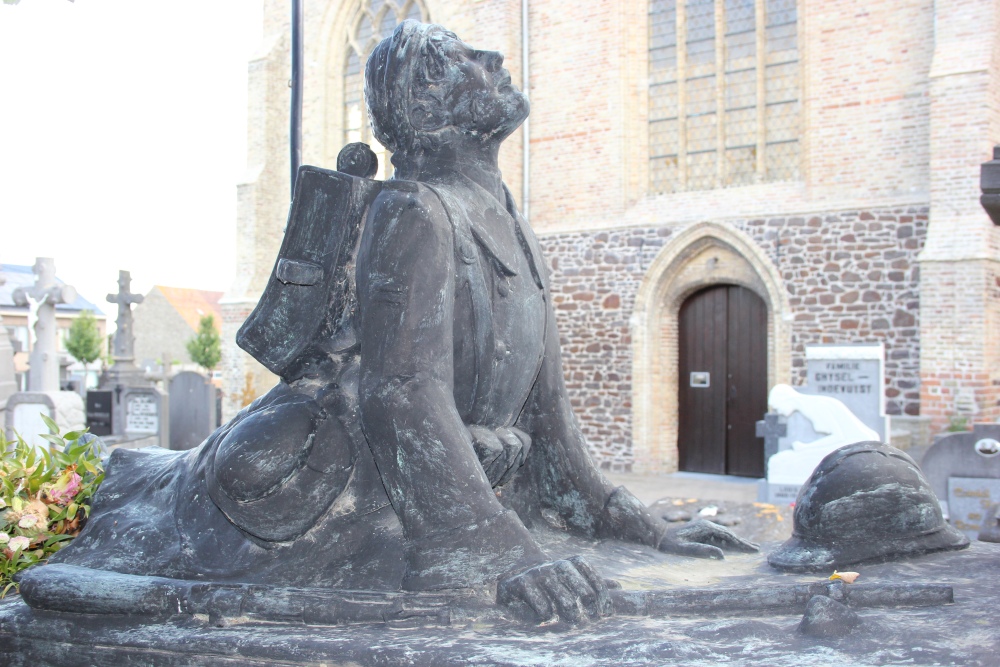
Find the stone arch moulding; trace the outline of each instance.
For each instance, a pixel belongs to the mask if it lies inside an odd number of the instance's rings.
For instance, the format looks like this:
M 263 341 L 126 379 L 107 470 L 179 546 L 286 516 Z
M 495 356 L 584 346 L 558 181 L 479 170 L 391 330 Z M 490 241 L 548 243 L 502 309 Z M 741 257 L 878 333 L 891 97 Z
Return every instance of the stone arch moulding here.
M 318 130 L 318 136 L 322 137 L 323 166 L 334 168 L 337 156 L 344 144 L 344 67 L 350 46 L 348 40 L 349 34 L 364 7 L 370 4 L 370 0 L 352 0 L 347 2 L 328 2 L 322 22 L 320 45 L 315 60 L 323 65 L 321 80 L 317 82 L 322 92 L 319 98 L 321 107 L 317 115 L 322 125 Z M 436 15 L 437 0 L 392 0 L 392 8 L 401 8 L 413 5 L 420 7 L 426 20 L 431 23 Z M 308 53 L 306 60 L 311 60 Z
M 636 469 L 646 472 L 674 472 L 678 464 L 678 317 L 680 307 L 686 298 L 700 289 L 717 284 L 737 284 L 752 290 L 764 300 L 767 307 L 768 388 L 779 382 L 789 382 L 791 374 L 791 314 L 787 293 L 778 270 L 764 252 L 746 233 L 726 224 L 703 222 L 688 227 L 671 238 L 651 264 L 639 288 L 631 320 L 633 355 L 632 389 L 633 421 L 633 453 Z

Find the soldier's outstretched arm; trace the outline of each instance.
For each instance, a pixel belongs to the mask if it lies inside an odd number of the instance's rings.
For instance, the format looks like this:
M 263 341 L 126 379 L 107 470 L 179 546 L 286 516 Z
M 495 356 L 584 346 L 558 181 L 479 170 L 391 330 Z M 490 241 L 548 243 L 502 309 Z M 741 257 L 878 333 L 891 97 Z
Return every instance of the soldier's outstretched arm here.
M 361 360 L 360 403 L 363 427 L 384 484 L 408 542 L 406 587 L 413 590 L 474 585 L 495 579 L 499 574 L 539 563 L 546 559 L 516 515 L 500 506 L 474 450 L 471 437 L 460 417 L 453 398 L 454 241 L 452 227 L 438 199 L 426 189 L 392 190 L 389 183 L 369 213 L 358 258 L 357 277 L 360 312 Z
M 756 551 L 758 547 L 720 526 L 702 521 L 669 531 L 665 522 L 653 516 L 641 502 L 624 487 L 614 487 L 594 464 L 572 410 L 563 377 L 558 336 L 554 313 L 549 307 L 545 357 L 534 387 L 516 425 L 531 436 L 532 446 L 524 465 L 512 485 L 513 505 L 522 513 L 538 513 L 542 510 L 554 511 L 571 530 L 588 536 L 619 539 L 645 544 L 665 552 L 704 558 L 723 558 L 721 547 L 741 551 Z

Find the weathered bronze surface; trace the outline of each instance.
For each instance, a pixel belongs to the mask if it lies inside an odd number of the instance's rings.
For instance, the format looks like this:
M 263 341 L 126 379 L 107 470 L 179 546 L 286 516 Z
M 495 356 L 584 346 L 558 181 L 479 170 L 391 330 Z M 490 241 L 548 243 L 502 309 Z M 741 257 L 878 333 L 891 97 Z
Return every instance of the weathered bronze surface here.
M 624 488 L 614 488 L 593 464 L 566 395 L 545 262 L 534 234 L 515 206 L 497 165 L 499 146 L 528 116 L 528 99 L 512 85 L 499 53 L 474 49 L 441 27 L 406 21 L 375 49 L 366 68 L 366 93 L 375 135 L 392 153 L 396 176 L 387 182 L 372 181 L 374 155 L 363 146 L 349 145 L 337 164 L 348 173 L 305 167 L 300 170 L 284 241 L 265 293 L 236 340 L 282 380 L 191 452 L 115 451 L 86 531 L 52 561 L 70 569 L 38 569 L 25 579 L 24 598 L 35 608 L 73 611 L 72 599 L 92 613 L 144 613 L 175 588 L 191 599 L 223 600 L 230 585 L 373 591 L 382 594 L 439 591 L 467 594 L 524 619 L 579 622 L 613 613 L 607 582 L 583 557 L 550 560 L 527 529 L 546 521 L 583 537 L 620 539 L 690 556 L 722 558 L 721 547 L 753 552 L 757 547 L 706 521 L 671 531 Z M 70 579 L 90 584 L 96 605 L 59 595 Z

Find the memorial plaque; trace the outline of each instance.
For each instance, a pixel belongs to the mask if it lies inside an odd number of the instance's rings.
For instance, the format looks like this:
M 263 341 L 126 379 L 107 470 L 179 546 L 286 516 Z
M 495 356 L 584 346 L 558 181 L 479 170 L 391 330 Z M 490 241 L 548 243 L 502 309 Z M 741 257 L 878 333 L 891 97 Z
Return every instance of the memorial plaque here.
M 878 433 L 883 442 L 888 442 L 889 426 L 884 404 L 884 348 L 882 344 L 853 345 L 806 345 L 807 385 L 799 390 L 803 393 L 829 396 L 840 400 L 866 425 Z
M 1000 503 L 1000 479 L 984 477 L 951 477 L 948 481 L 948 506 L 950 523 L 973 540 L 977 539 L 982 524 L 993 504 Z
M 162 397 L 158 391 L 152 388 L 129 387 L 123 390 L 121 399 L 124 406 L 124 431 L 130 435 L 147 435 L 160 433 L 161 426 Z
M 113 430 L 112 416 L 113 396 L 113 391 L 88 391 L 86 401 L 86 412 L 87 424 L 90 433 L 99 436 L 111 435 Z
M 159 420 L 155 401 L 152 396 L 142 395 L 131 396 L 127 405 L 126 414 L 126 431 L 133 433 L 157 433 L 159 426 Z

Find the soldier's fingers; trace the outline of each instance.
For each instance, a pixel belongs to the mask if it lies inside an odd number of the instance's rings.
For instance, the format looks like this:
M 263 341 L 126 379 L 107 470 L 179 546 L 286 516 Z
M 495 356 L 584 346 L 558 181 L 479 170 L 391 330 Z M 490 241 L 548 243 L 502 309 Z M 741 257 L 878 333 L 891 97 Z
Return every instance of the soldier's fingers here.
M 586 620 L 584 611 L 577 595 L 564 584 L 556 572 L 552 572 L 549 576 L 545 577 L 543 585 L 550 599 L 554 603 L 560 618 L 565 621 L 576 624 Z
M 496 487 L 501 485 L 509 467 L 507 451 L 503 450 L 485 469 L 492 486 Z
M 512 448 L 507 450 L 504 455 L 506 469 L 503 472 L 500 480 L 497 486 L 502 486 L 510 481 L 519 469 L 523 459 L 521 459 L 521 446 L 519 442 L 516 450 Z
M 728 530 L 728 534 L 724 538 L 724 547 L 737 551 L 745 553 L 757 553 L 760 549 L 759 545 L 743 538 Z
M 665 539 L 659 544 L 658 549 L 663 552 L 678 555 L 700 558 L 706 558 L 718 560 L 724 560 L 724 554 L 721 549 L 712 545 L 681 541 L 679 542 Z
M 517 428 L 511 427 L 509 430 L 516 435 L 521 442 L 522 446 L 519 455 L 518 465 L 523 464 L 526 459 L 531 447 L 531 437 L 526 433 Z
M 727 528 L 709 521 L 699 520 L 680 530 L 677 534 L 687 540 L 701 542 L 748 553 L 754 553 L 759 551 L 759 546 L 740 537 Z
M 489 433 L 474 433 L 473 443 L 473 447 L 481 463 L 485 469 L 495 461 L 503 452 L 503 446 L 493 434 Z
M 568 559 L 578 574 L 593 592 L 595 612 L 597 616 L 607 616 L 614 612 L 609 590 L 609 580 L 603 579 L 591 565 L 581 556 L 576 555 Z M 612 581 L 613 587 L 622 588 L 618 582 Z
M 530 580 L 529 575 L 526 573 L 501 582 L 498 588 L 498 602 L 507 605 L 514 603 L 520 603 L 527 606 L 535 615 L 538 622 L 544 622 L 552 619 L 555 614 L 554 609 L 540 586 Z

